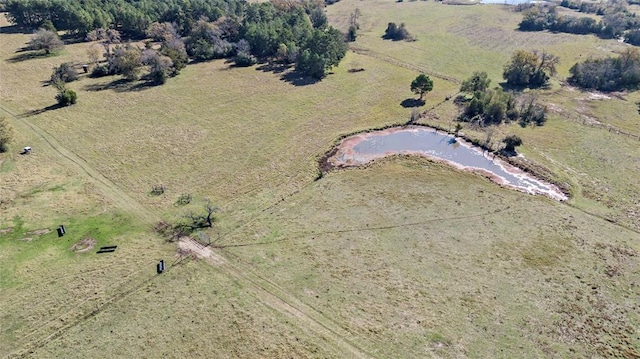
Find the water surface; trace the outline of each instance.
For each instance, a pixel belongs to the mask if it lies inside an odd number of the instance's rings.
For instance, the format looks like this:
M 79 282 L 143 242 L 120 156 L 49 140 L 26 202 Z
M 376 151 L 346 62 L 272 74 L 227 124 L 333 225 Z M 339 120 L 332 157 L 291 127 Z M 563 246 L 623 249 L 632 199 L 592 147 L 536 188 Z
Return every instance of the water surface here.
M 395 128 L 351 136 L 342 141 L 335 155 L 327 160 L 332 164 L 338 166 L 357 166 L 371 161 L 375 159 L 395 154 L 416 154 L 447 163 L 456 167 L 480 172 L 488 176 L 497 183 L 534 194 L 544 194 L 558 200 L 567 200 L 566 196 L 554 186 L 544 182 L 501 160 L 451 136 L 426 127 L 410 127 L 406 128 Z

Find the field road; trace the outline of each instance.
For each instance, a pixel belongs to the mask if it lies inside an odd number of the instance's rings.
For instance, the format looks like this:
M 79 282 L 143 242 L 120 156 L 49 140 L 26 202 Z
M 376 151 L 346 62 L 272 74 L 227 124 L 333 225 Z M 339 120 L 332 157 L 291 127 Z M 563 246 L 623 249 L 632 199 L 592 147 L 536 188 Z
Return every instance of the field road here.
M 234 280 L 251 289 L 265 305 L 287 317 L 297 326 L 314 337 L 323 340 L 338 357 L 347 358 L 371 358 L 376 357 L 355 344 L 351 334 L 338 324 L 298 299 L 275 284 L 247 269 L 231 263 L 218 253 L 212 252 L 212 256 L 216 258 L 214 266 Z M 125 192 L 116 184 L 94 169 L 78 155 L 62 145 L 56 138 L 28 120 L 20 117 L 6 108 L 0 105 L 0 110 L 8 114 L 14 120 L 26 126 L 35 134 L 44 140 L 51 148 L 55 152 L 88 180 L 95 185 L 107 196 L 114 200 L 120 208 L 129 212 L 138 217 L 142 222 L 151 226 L 161 220 L 155 212 L 139 203 Z M 121 293 L 110 300 L 101 308 L 60 329 L 48 337 L 52 340 L 63 335 L 66 331 L 99 313 L 106 305 L 110 305 L 125 298 L 138 290 L 130 289 L 125 293 Z M 30 348 L 23 348 L 13 354 L 26 353 L 46 345 L 47 341 L 36 341 Z M 144 282 L 141 286 L 146 286 L 150 282 Z

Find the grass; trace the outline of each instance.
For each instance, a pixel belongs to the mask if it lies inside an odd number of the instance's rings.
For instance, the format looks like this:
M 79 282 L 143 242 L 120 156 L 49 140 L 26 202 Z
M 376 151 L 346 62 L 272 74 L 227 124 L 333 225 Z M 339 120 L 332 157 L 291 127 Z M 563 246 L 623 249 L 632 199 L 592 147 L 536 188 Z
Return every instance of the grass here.
M 55 90 L 43 84 L 53 67 L 65 61 L 85 63 L 87 43 L 70 44 L 57 56 L 8 62 L 29 38 L 20 33 L 0 34 L 0 105 L 18 117 L 7 116 L 17 134 L 9 152 L 0 156 L 0 232 L 0 253 L 0 354 L 42 357 L 176 357 L 180 356 L 340 358 L 347 357 L 580 357 L 636 355 L 640 340 L 633 328 L 637 327 L 638 233 L 630 228 L 638 228 L 637 140 L 585 124 L 585 117 L 637 134 L 637 93 L 603 98 L 561 86 L 570 66 L 581 58 L 609 55 L 625 45 L 588 36 L 514 31 L 521 16 L 500 5 L 448 6 L 432 2 L 357 1 L 343 0 L 326 9 L 331 22 L 346 29 L 349 14 L 358 6 L 362 13 L 360 35 L 345 59 L 325 80 L 312 85 L 295 85 L 281 73 L 259 68 L 233 68 L 221 61 L 189 65 L 179 76 L 158 87 L 142 87 L 111 77 L 96 79 L 85 77 L 68 85 L 80 95 L 76 106 L 53 109 Z M 413 96 L 408 85 L 421 70 L 434 77 L 434 91 L 426 95 L 423 123 L 450 126 L 457 110 L 446 97 L 458 92 L 458 82 L 477 70 L 487 70 L 495 86 L 512 51 L 522 47 L 552 51 L 563 61 L 551 88 L 539 94 L 552 111 L 547 125 L 526 129 L 513 124 L 497 127 L 493 136 L 494 145 L 511 132 L 525 139 L 519 152 L 570 185 L 573 197 L 567 205 L 501 188 L 482 177 L 414 158 L 395 157 L 358 169 L 332 172 L 317 180 L 316 160 L 343 134 L 408 121 L 411 111 L 400 104 Z M 161 218 L 174 221 L 188 211 L 199 211 L 208 198 L 219 207 L 217 227 L 207 232 L 221 261 L 178 260 L 175 248 L 151 231 L 152 222 Z M 417 42 L 389 42 L 380 38 L 388 22 L 405 22 Z M 97 239 L 97 246 L 118 244 L 113 254 L 73 253 L 70 246 L 86 237 Z M 462 132 L 482 140 L 487 133 L 466 125 Z M 160 258 L 167 260 L 169 271 L 157 276 L 154 266 Z M 182 207 L 174 204 L 183 193 L 193 193 L 193 202 Z M 162 183 L 168 190 L 160 196 L 149 196 L 151 187 Z M 54 229 L 64 223 L 69 235 L 58 239 Z M 31 155 L 17 155 L 24 146 L 34 147 Z

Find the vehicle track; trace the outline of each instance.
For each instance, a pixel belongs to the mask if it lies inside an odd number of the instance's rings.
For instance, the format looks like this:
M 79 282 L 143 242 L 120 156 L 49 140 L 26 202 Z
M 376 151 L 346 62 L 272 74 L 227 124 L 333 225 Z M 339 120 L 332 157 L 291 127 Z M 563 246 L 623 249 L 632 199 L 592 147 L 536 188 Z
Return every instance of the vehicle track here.
M 215 256 L 223 262 L 218 268 L 232 278 L 250 287 L 257 296 L 268 306 L 295 321 L 298 327 L 312 331 L 316 337 L 322 338 L 345 358 L 369 358 L 374 356 L 347 339 L 349 333 L 337 324 L 304 303 L 291 294 L 279 288 L 275 284 L 245 268 L 241 268 L 232 264 L 219 254 L 215 252 Z M 150 209 L 144 206 L 127 194 L 113 182 L 91 167 L 76 154 L 62 145 L 56 138 L 28 120 L 20 117 L 0 104 L 0 109 L 11 116 L 15 120 L 25 125 L 35 134 L 41 138 L 59 155 L 67 161 L 89 180 L 114 200 L 123 208 L 135 214 L 142 222 L 152 225 L 160 221 L 160 217 Z M 82 316 L 77 320 L 53 332 L 25 348 L 21 348 L 8 356 L 13 357 L 25 357 L 35 350 L 44 346 L 49 342 L 63 335 L 69 330 L 98 314 L 109 306 L 116 303 L 147 286 L 157 276 L 154 276 L 142 283 L 112 297 L 100 307 Z

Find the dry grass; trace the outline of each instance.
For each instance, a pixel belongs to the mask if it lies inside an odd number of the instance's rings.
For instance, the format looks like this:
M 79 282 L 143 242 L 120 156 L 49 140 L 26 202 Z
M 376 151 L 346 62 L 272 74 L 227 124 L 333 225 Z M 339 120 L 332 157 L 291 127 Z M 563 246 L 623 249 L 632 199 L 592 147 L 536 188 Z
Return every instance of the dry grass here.
M 348 170 L 330 174 L 264 215 L 263 225 L 235 235 L 224 252 L 268 277 L 347 329 L 362 346 L 371 348 L 380 357 L 390 357 L 399 352 L 404 357 L 583 357 L 599 351 L 601 346 L 632 349 L 640 340 L 632 328 L 638 319 L 632 297 L 621 296 L 637 279 L 637 234 L 612 225 L 592 226 L 594 218 L 574 209 L 547 199 L 499 189 L 479 176 L 459 172 L 422 160 L 384 161 L 362 170 Z M 598 299 L 597 303 L 583 296 L 584 313 L 598 317 L 587 320 L 568 309 L 578 293 L 593 293 Z M 606 269 L 613 266 L 624 269 L 612 278 Z M 602 246 L 624 253 L 616 257 Z M 233 246 L 241 237 L 247 246 Z M 617 315 L 598 314 L 600 309 Z
M 496 84 L 510 52 L 521 46 L 548 50 L 561 56 L 560 80 L 579 58 L 609 54 L 623 45 L 586 36 L 513 32 L 520 16 L 501 6 L 447 6 L 431 2 L 355 1 L 343 0 L 327 9 L 330 20 L 343 27 L 355 6 L 362 10 L 359 54 L 350 53 L 325 81 L 300 87 L 283 80 L 280 73 L 249 68 L 235 69 L 220 61 L 191 65 L 162 87 L 141 87 L 112 78 L 84 78 L 69 85 L 80 94 L 77 105 L 25 117 L 25 121 L 9 118 L 18 134 L 10 153 L 0 155 L 0 308 L 0 354 L 33 352 L 34 357 L 193 357 L 214 355 L 221 358 L 280 357 L 340 358 L 356 353 L 378 357 L 584 357 L 613 355 L 633 357 L 640 343 L 637 312 L 639 235 L 581 210 L 631 226 L 638 226 L 637 141 L 581 123 L 586 116 L 631 132 L 637 131 L 636 93 L 603 100 L 562 87 L 556 78 L 552 90 L 541 94 L 547 104 L 556 108 L 545 127 L 523 129 L 513 124 L 495 129 L 494 143 L 510 132 L 523 137 L 522 153 L 570 184 L 575 197 L 566 205 L 500 188 L 483 178 L 417 159 L 389 159 L 365 168 L 331 173 L 316 182 L 316 160 L 341 134 L 406 121 L 412 111 L 399 105 L 410 96 L 409 83 L 420 70 L 460 80 L 477 70 L 487 71 Z M 87 44 L 68 45 L 60 56 L 7 62 L 28 39 L 28 35 L 0 34 L 0 105 L 14 113 L 28 115 L 53 104 L 54 90 L 41 86 L 53 67 L 64 61 L 85 62 Z M 150 232 L 149 218 L 175 219 L 188 209 L 199 209 L 206 197 L 221 207 L 217 229 L 209 232 L 222 265 L 187 259 L 174 266 L 175 248 Z M 409 43 L 380 40 L 388 21 L 404 22 L 419 41 Z M 73 244 L 90 236 L 100 245 L 119 244 L 114 254 L 72 253 Z M 458 83 L 437 78 L 423 111 L 457 91 Z M 446 101 L 421 121 L 447 127 L 457 109 Z M 57 240 L 54 231 L 38 235 L 33 231 L 62 224 L 68 225 L 69 235 Z M 46 144 L 51 137 L 73 153 L 75 163 Z M 193 193 L 194 203 L 180 208 L 173 204 L 182 193 Z M 155 262 L 162 257 L 171 265 L 165 275 L 155 275 Z M 162 196 L 149 196 L 151 187 L 162 183 L 168 190 Z M 44 138 L 33 134 L 28 123 L 47 131 Z M 29 144 L 34 154 L 19 157 L 18 150 Z M 470 136 L 485 136 L 481 130 L 464 128 Z

